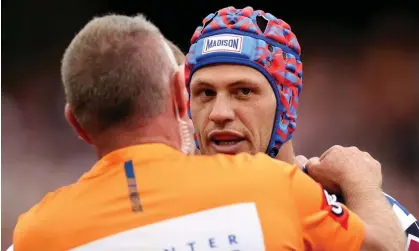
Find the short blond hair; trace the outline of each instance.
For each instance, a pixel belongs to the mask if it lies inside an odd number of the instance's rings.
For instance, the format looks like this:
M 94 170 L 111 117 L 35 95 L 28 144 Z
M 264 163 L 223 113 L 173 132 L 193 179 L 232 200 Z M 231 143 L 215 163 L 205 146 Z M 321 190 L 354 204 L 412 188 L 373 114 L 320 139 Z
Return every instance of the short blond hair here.
M 178 65 L 183 65 L 185 62 L 185 55 L 178 46 L 175 45 L 172 41 L 168 40 L 167 41 L 167 42 L 169 46 L 175 57 L 176 61 Z
M 113 126 L 126 122 L 130 122 L 134 118 L 146 121 L 164 112 L 167 106 L 169 91 L 169 82 L 171 74 L 174 70 L 172 55 L 168 55 L 166 49 L 167 45 L 164 38 L 157 27 L 142 15 L 132 17 L 120 15 L 106 15 L 92 20 L 76 35 L 66 50 L 62 59 L 61 72 L 62 80 L 67 101 L 71 108 L 76 118 L 85 130 L 92 132 L 99 132 Z

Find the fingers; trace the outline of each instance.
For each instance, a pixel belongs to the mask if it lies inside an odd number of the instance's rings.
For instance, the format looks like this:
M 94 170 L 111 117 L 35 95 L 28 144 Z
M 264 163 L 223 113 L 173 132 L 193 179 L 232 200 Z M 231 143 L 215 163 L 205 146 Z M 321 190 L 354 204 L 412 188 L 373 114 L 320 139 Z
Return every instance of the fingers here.
M 305 167 L 305 166 L 308 161 L 308 160 L 305 156 L 301 155 L 297 155 L 299 156 L 296 156 L 295 160 L 296 162 L 299 167 Z
M 327 150 L 320 156 L 320 160 L 322 160 L 332 151 L 334 150 L 332 149 L 337 147 L 338 146 L 334 146 L 332 147 Z
M 309 159 L 305 166 L 307 172 L 309 176 L 317 182 L 321 184 L 326 190 L 332 193 L 335 193 L 340 194 L 340 188 L 338 184 L 336 184 L 334 180 L 330 178 L 330 173 L 327 172 L 329 171 L 322 166 L 325 164 L 322 164 L 320 158 L 316 157 L 314 157 Z
M 315 180 L 320 183 L 324 182 L 323 178 L 319 177 L 318 172 L 319 174 L 318 169 L 320 165 L 320 159 L 317 157 L 312 157 L 314 158 L 310 158 L 306 163 L 304 167 L 305 167 L 307 174 Z
M 315 166 L 313 167 L 320 165 L 320 158 L 318 157 L 313 157 L 309 159 L 306 164 L 306 168 L 309 168 L 311 165 L 311 167 Z
M 313 179 L 319 183 L 330 192 L 340 194 L 342 190 L 347 192 L 352 190 L 361 191 L 361 192 L 372 188 L 377 189 L 381 189 L 382 181 L 381 164 L 376 160 L 367 152 L 365 152 L 354 146 L 348 147 L 344 147 L 339 145 L 335 145 L 322 154 L 319 158 L 311 158 L 306 162 L 304 171 Z M 304 160 L 299 157 L 300 162 Z
M 329 155 L 330 155 L 331 152 L 338 152 L 343 150 L 344 148 L 343 146 L 339 145 L 335 145 L 331 147 L 320 156 L 320 160 L 322 160 Z
M 313 157 L 309 159 L 304 166 L 308 175 L 314 179 L 319 182 L 317 175 L 316 176 L 318 166 L 320 166 L 320 159 L 317 157 Z

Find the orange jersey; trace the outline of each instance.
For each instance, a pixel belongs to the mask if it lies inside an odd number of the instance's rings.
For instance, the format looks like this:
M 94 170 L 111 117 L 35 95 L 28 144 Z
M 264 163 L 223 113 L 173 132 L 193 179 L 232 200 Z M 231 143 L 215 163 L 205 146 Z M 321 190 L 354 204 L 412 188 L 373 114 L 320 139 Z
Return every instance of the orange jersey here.
M 357 216 L 333 200 L 321 187 L 297 168 L 271 158 L 263 154 L 252 156 L 244 153 L 234 156 L 217 155 L 213 156 L 187 156 L 167 146 L 160 144 L 149 144 L 129 147 L 112 152 L 103 158 L 74 184 L 48 194 L 42 201 L 20 217 L 14 233 L 14 251 L 60 251 L 64 250 L 79 251 L 105 250 L 208 251 L 228 250 L 253 251 L 305 250 L 359 250 L 364 237 L 364 224 Z

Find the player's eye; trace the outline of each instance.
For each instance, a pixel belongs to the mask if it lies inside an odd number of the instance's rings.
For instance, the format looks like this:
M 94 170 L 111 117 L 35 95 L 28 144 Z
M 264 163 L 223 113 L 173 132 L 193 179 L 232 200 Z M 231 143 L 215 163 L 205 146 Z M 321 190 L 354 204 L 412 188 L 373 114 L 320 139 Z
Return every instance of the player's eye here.
M 216 96 L 216 92 L 214 90 L 208 89 L 204 89 L 202 92 L 204 95 L 209 97 Z
M 239 90 L 239 94 L 244 96 L 248 96 L 251 92 L 252 90 L 249 88 L 240 88 Z

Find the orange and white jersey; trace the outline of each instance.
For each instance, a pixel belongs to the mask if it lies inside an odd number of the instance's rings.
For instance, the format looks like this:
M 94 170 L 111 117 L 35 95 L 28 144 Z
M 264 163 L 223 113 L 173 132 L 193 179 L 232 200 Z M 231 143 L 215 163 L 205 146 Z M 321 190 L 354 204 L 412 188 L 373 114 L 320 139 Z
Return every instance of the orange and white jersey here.
M 45 197 L 42 201 L 20 217 L 14 233 L 14 251 L 60 251 L 64 250 L 79 251 L 105 250 L 180 251 L 233 251 L 326 250 L 359 250 L 364 237 L 364 224 L 359 218 L 327 195 L 320 186 L 297 168 L 275 160 L 263 154 L 252 156 L 244 153 L 234 156 L 217 155 L 213 156 L 187 156 L 165 145 L 159 144 L 149 144 L 129 147 L 112 152 L 103 158 L 75 184 L 61 188 Z

